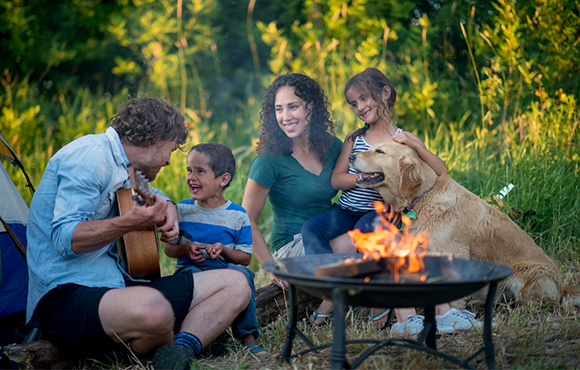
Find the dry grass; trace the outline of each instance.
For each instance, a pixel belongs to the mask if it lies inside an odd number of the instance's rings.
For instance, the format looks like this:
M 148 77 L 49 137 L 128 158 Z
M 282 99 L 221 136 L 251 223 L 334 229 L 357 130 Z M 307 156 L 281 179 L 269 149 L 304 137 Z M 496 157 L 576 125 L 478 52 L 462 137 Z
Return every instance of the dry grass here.
M 566 302 L 558 305 L 546 306 L 515 304 L 510 305 L 500 304 L 496 305 L 493 318 L 494 323 L 493 338 L 498 369 L 580 369 L 580 308 Z M 269 348 L 269 358 L 260 360 L 249 354 L 234 340 L 229 340 L 230 355 L 219 359 L 200 359 L 193 366 L 197 369 L 309 369 L 330 368 L 330 348 L 312 352 L 284 363 L 280 363 L 285 341 L 285 330 L 287 323 L 287 317 L 280 317 L 277 321 L 263 328 L 259 343 L 265 348 Z M 418 351 L 389 345 L 377 351 L 363 362 L 357 369 L 423 369 L 460 368 L 456 365 L 443 359 Z M 474 329 L 451 335 L 442 335 L 437 337 L 437 346 L 439 351 L 463 360 L 478 351 L 483 345 L 482 330 Z M 382 340 L 390 338 L 388 329 L 374 329 L 368 319 L 369 308 L 358 307 L 347 310 L 347 340 L 364 339 L 377 339 Z M 557 259 L 565 285 L 580 286 L 580 256 L 575 252 L 568 250 L 564 258 Z M 298 325 L 316 346 L 332 342 L 332 329 L 328 327 L 311 328 L 302 322 Z M 351 364 L 370 344 L 352 344 L 347 347 L 347 359 Z M 488 369 L 482 352 L 469 365 L 483 369 Z M 294 338 L 293 352 L 297 353 L 308 348 L 299 338 Z M 483 307 L 467 306 L 468 309 L 476 313 L 478 319 L 483 320 Z
M 514 305 L 498 304 L 494 311 L 493 339 L 497 369 L 580 369 L 580 308 L 567 303 L 552 306 Z M 196 360 L 191 369 L 318 369 L 330 367 L 330 348 L 319 350 L 285 362 L 280 362 L 285 343 L 286 315 L 262 328 L 258 341 L 261 346 L 268 349 L 269 355 L 259 359 L 250 354 L 228 333 L 222 336 L 229 349 L 229 355 L 218 359 L 202 358 Z M 389 345 L 377 351 L 363 362 L 357 369 L 451 369 L 460 367 L 450 362 L 419 351 Z M 483 346 L 482 332 L 479 328 L 454 334 L 437 336 L 437 346 L 439 351 L 463 360 L 476 352 Z M 382 340 L 390 338 L 388 329 L 374 329 L 368 320 L 368 308 L 357 307 L 347 309 L 347 340 L 364 339 L 375 339 Z M 580 259 L 577 253 L 567 252 L 565 258 L 558 260 L 565 284 L 580 286 Z M 332 342 L 332 327 L 310 328 L 304 320 L 297 325 L 316 346 Z M 107 368 L 119 370 L 145 370 L 144 366 L 131 366 L 114 361 L 108 364 L 102 363 L 91 366 L 87 364 L 85 368 Z M 347 360 L 351 363 L 371 344 L 352 344 L 347 346 Z M 479 369 L 488 369 L 482 352 L 468 364 Z M 294 354 L 307 349 L 307 345 L 296 337 L 293 346 Z M 483 320 L 483 311 L 482 307 L 468 306 L 468 309 L 476 313 L 478 319 Z M 257 276 L 258 285 L 266 281 L 259 270 Z
M 495 327 L 493 331 L 497 367 L 501 369 L 518 368 L 560 368 L 567 369 L 580 367 L 580 311 L 571 305 L 562 304 L 554 307 L 542 307 L 497 305 L 494 316 Z M 218 359 L 201 359 L 196 362 L 195 369 L 251 369 L 255 368 L 276 369 L 307 369 L 330 368 L 330 348 L 310 353 L 285 363 L 280 363 L 284 343 L 282 334 L 287 323 L 286 318 L 281 318 L 264 330 L 260 342 L 270 350 L 270 358 L 259 360 L 240 348 L 231 348 L 231 355 Z M 399 347 L 389 346 L 381 349 L 372 355 L 360 365 L 358 369 L 424 369 L 459 368 L 453 363 L 419 351 Z M 452 335 L 438 336 L 437 341 L 438 350 L 455 357 L 465 359 L 477 351 L 483 345 L 482 330 L 471 330 Z M 368 308 L 355 308 L 349 310 L 347 316 L 347 339 L 386 339 L 390 337 L 388 330 L 374 329 L 368 322 Z M 299 323 L 304 333 L 317 345 L 332 342 L 332 328 L 311 328 Z M 370 345 L 364 344 L 347 345 L 347 360 L 352 363 Z M 480 354 L 469 364 L 477 368 L 487 369 L 484 356 Z M 300 340 L 295 338 L 294 349 L 295 353 L 309 348 Z M 482 319 L 483 312 L 470 306 Z

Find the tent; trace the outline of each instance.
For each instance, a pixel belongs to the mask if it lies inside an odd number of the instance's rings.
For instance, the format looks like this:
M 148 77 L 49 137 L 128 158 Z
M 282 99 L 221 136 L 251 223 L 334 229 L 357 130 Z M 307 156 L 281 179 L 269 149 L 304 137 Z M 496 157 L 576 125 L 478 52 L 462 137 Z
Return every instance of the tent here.
M 26 230 L 28 218 L 28 207 L 4 167 L 5 163 L 19 167 L 24 173 L 32 191 L 34 190 L 20 162 L 0 132 L 0 159 L 8 159 L 9 161 L 0 161 L 0 220 L 0 272 L 0 326 L 2 330 L 0 340 L 4 341 L 9 340 L 6 336 L 13 333 L 8 324 L 15 324 L 21 321 L 25 313 L 28 284 L 28 275 L 25 257 L 26 239 Z

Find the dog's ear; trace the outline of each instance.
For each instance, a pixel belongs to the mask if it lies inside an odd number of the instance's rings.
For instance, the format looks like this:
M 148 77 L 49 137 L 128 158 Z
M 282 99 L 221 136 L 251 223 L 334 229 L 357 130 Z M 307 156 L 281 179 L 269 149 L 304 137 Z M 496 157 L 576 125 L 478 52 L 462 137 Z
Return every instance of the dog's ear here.
M 420 174 L 420 167 L 417 162 L 412 161 L 409 157 L 405 156 L 399 159 L 400 182 L 399 187 L 400 192 L 403 197 L 409 197 L 413 194 L 414 190 L 422 184 L 422 180 Z

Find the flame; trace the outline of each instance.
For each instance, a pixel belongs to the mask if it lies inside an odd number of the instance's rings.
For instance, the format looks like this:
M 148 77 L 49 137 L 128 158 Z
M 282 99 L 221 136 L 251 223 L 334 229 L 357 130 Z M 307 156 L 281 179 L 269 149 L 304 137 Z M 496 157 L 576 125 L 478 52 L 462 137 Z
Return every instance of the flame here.
M 360 252 L 364 253 L 363 259 L 369 258 L 373 258 L 377 260 L 383 257 L 393 258 L 394 263 L 388 265 L 389 270 L 394 276 L 395 282 L 399 282 L 401 273 L 410 273 L 419 272 L 421 275 L 420 281 L 425 281 L 423 257 L 427 249 L 429 241 L 427 237 L 427 232 L 423 232 L 417 235 L 412 235 L 407 231 L 411 221 L 406 215 L 400 216 L 404 226 L 402 233 L 392 224 L 388 220 L 384 212 L 385 210 L 383 203 L 379 202 L 375 202 L 374 206 L 380 221 L 373 232 L 367 233 L 363 233 L 358 230 L 347 231 L 352 239 L 354 244 Z

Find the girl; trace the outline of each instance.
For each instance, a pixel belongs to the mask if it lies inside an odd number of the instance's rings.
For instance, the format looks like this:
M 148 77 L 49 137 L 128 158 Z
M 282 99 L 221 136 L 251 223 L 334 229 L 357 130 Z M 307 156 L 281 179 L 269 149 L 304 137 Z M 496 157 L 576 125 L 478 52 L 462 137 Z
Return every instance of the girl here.
M 394 124 L 392 116 L 396 99 L 396 90 L 388 78 L 380 70 L 369 68 L 350 79 L 345 87 L 345 97 L 357 116 L 365 123 L 363 127 L 350 132 L 345 139 L 340 156 L 333 172 L 331 180 L 332 188 L 343 191 L 337 206 L 333 205 L 332 209 L 306 222 L 302 229 L 305 250 L 306 254 L 332 253 L 333 251 L 328 241 L 353 229 L 359 229 L 363 232 L 370 232 L 374 230 L 373 221 L 375 217 L 374 201 L 382 201 L 380 194 L 373 189 L 361 188 L 356 187 L 355 179 L 358 172 L 349 166 L 349 155 L 370 149 L 376 144 L 388 138 L 413 148 L 425 162 L 431 166 L 439 176 L 448 172 L 443 161 L 427 149 L 423 142 L 414 134 L 405 132 Z M 393 327 L 395 332 L 417 333 L 422 330 L 422 316 L 416 315 L 414 308 L 395 309 L 398 322 Z M 309 319 L 316 326 L 332 315 L 333 306 L 331 301 L 325 300 Z M 387 322 L 389 309 L 372 308 L 369 318 L 375 326 L 384 327 Z M 450 310 L 450 305 L 437 306 L 437 313 L 442 314 Z M 400 215 L 396 215 L 390 222 L 398 223 Z

